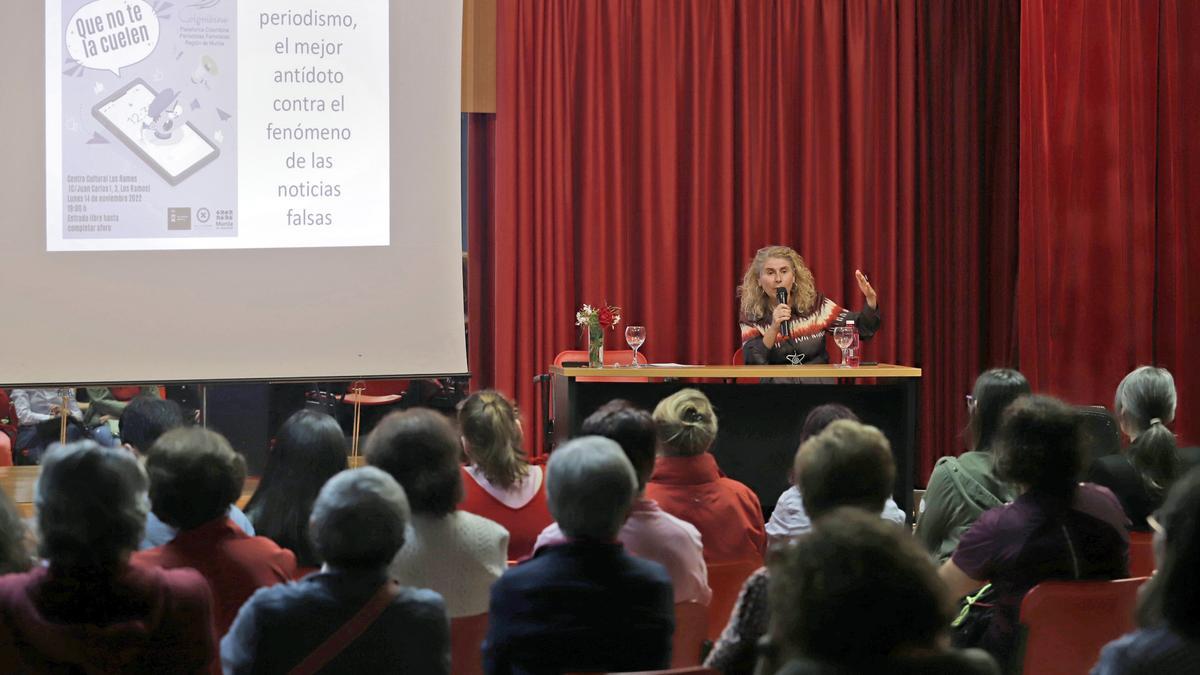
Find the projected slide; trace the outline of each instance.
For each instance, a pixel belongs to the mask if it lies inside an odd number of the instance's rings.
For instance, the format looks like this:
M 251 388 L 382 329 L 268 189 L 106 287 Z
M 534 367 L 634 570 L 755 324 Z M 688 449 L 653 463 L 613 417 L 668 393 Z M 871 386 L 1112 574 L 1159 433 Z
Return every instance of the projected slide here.
M 389 3 L 375 0 L 47 0 L 46 77 L 47 182 L 46 237 L 48 251 L 380 246 L 389 245 Z

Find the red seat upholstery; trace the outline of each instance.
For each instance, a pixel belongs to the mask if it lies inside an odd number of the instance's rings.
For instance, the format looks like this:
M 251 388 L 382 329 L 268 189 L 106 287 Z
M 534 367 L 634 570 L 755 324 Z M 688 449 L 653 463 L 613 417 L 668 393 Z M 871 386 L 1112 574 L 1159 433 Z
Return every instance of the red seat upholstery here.
M 1088 673 L 1097 661 L 1101 648 L 1115 638 L 1134 629 L 1134 613 L 1138 588 L 1147 578 L 1138 578 L 1092 582 L 1062 581 L 1043 582 L 1027 593 L 1023 600 L 1020 611 L 1020 621 L 1026 632 L 1022 672 L 1050 675 L 1072 675 Z
M 359 387 L 363 387 L 363 391 L 360 395 L 350 391 L 345 394 L 342 399 L 344 403 L 352 405 L 358 403 L 368 406 L 374 406 L 387 405 L 399 402 L 403 397 L 409 386 L 409 380 L 361 380 L 356 382 L 351 386 L 352 390 Z
M 719 637 L 729 620 L 745 580 L 761 566 L 761 561 L 750 560 L 724 563 L 714 563 L 707 566 L 708 583 L 712 591 L 712 599 L 708 607 L 708 623 L 707 630 L 708 638 L 714 641 Z
M 1130 562 L 1129 567 L 1130 577 L 1143 577 L 1150 576 L 1156 568 L 1156 562 L 1153 550 L 1153 533 L 1133 532 L 1130 535 Z
M 483 669 L 481 648 L 488 629 L 488 613 L 450 619 L 451 663 L 451 675 L 482 675 Z
M 671 668 L 680 668 L 698 666 L 701 662 L 701 654 L 706 634 L 708 615 L 706 606 L 695 602 L 685 602 L 675 604 L 675 630 L 673 638 Z

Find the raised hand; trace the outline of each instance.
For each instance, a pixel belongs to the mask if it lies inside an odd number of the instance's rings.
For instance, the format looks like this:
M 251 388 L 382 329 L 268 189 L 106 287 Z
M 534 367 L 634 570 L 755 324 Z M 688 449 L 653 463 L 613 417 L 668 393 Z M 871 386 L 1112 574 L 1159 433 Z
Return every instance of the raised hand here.
M 877 293 L 866 277 L 861 271 L 856 269 L 855 274 L 859 287 L 865 298 L 867 305 L 873 309 L 877 308 Z

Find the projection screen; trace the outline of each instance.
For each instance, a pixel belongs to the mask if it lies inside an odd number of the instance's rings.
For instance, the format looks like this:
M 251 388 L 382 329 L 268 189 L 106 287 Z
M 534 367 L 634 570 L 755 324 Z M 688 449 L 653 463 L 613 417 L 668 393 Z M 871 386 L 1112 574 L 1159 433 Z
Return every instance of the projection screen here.
M 0 118 L 6 137 L 0 163 L 3 232 L 0 267 L 7 282 L 0 338 L 0 385 L 33 385 L 242 380 L 328 380 L 370 376 L 428 376 L 466 374 L 461 248 L 460 117 L 461 3 L 423 0 L 49 0 L 8 5 Z

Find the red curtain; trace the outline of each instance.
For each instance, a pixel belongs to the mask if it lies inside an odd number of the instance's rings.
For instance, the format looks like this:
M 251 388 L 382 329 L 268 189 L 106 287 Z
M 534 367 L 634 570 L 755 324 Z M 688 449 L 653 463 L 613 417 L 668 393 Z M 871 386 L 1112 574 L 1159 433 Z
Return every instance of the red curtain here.
M 869 358 L 924 367 L 917 479 L 922 482 L 937 456 L 962 449 L 956 434 L 966 421 L 961 399 L 982 367 L 1012 363 L 1016 263 L 1017 6 L 1015 2 L 886 2 L 855 0 L 804 3 L 755 1 L 515 0 L 498 6 L 498 114 L 470 121 L 470 351 L 476 386 L 494 386 L 516 397 L 533 423 L 541 416 L 533 380 L 561 350 L 583 346 L 572 319 L 579 304 L 609 302 L 623 306 L 625 322 L 647 325 L 646 352 L 658 361 L 726 364 L 737 345 L 735 289 L 754 250 L 772 243 L 789 243 L 806 257 L 820 290 L 855 309 L 863 302 L 852 277 L 855 267 L 865 269 L 880 292 L 886 327 L 867 348 Z M 623 347 L 623 337 L 613 334 L 607 346 Z
M 1188 1 L 1139 2 L 1132 0 L 1023 0 L 1021 21 L 1020 266 L 1018 334 L 1021 366 L 1035 387 L 1080 403 L 1110 404 L 1118 381 L 1135 366 L 1151 362 L 1171 369 L 1177 378 L 1180 406 L 1175 429 L 1194 439 L 1200 391 L 1196 366 L 1188 366 L 1187 339 L 1198 326 L 1194 311 L 1200 292 L 1200 275 L 1187 272 L 1187 261 L 1200 259 L 1197 238 L 1200 132 L 1195 82 L 1200 74 L 1200 57 L 1187 39 L 1200 37 L 1200 8 Z

